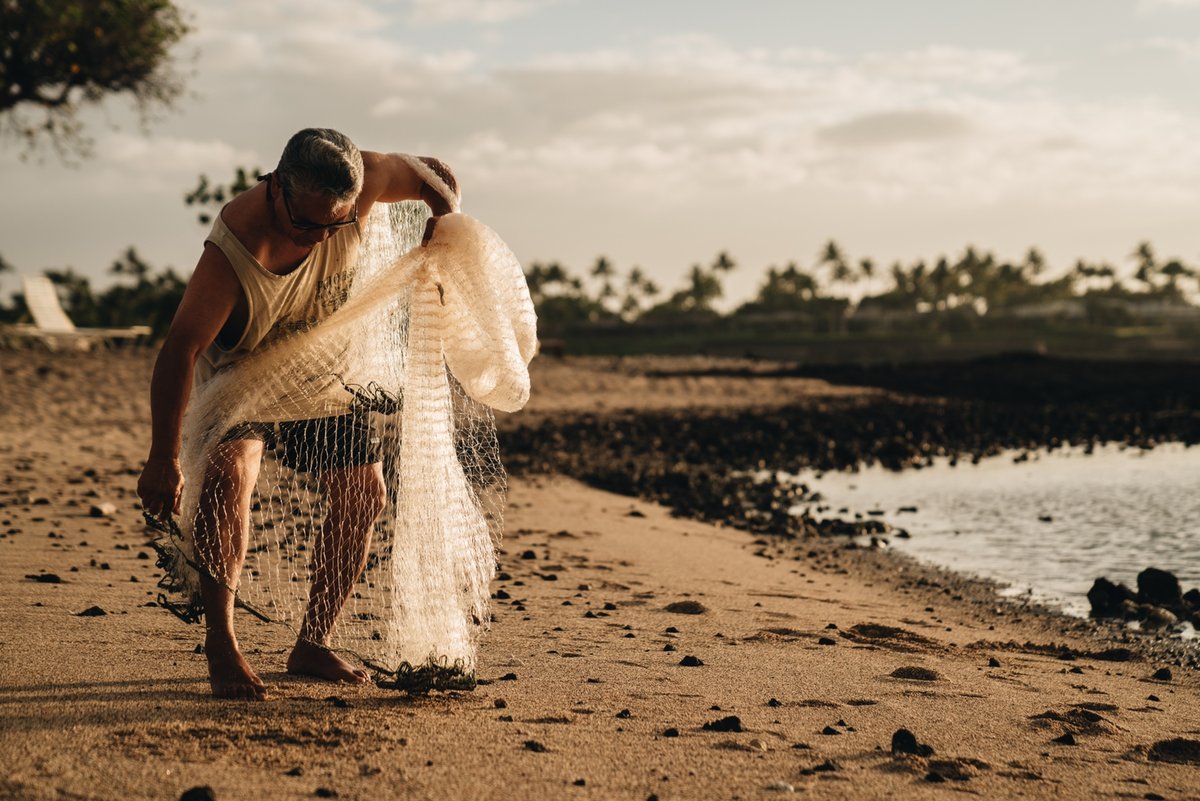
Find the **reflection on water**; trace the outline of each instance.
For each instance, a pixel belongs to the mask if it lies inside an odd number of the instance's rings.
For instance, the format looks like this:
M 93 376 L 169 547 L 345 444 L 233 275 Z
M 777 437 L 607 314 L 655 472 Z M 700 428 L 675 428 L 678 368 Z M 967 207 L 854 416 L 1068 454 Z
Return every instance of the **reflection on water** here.
M 1031 592 L 1036 598 L 1062 606 L 1069 614 L 1086 615 L 1090 609 L 1085 595 L 1095 578 L 1102 575 L 1136 588 L 1136 573 L 1150 565 L 1176 573 L 1185 589 L 1200 585 L 1200 449 L 1168 444 L 1150 451 L 1105 447 L 1088 456 L 1076 449 L 1031 455 L 1028 461 L 1014 462 L 1013 454 L 952 467 L 942 461 L 933 467 L 896 473 L 875 467 L 852 473 L 803 474 L 797 477 L 825 497 L 826 516 L 836 516 L 839 509 L 848 507 L 850 514 L 883 510 L 883 519 L 912 533 L 911 540 L 892 538 L 893 545 L 930 562 L 1010 583 L 1013 593 Z M 917 512 L 900 512 L 901 507 L 917 507 Z

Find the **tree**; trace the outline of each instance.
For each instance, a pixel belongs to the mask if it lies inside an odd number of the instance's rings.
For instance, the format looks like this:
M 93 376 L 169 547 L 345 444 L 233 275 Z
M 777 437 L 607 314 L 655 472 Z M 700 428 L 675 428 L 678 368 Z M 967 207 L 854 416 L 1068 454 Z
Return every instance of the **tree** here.
M 30 150 L 47 138 L 62 157 L 88 154 L 91 144 L 78 117 L 79 110 L 112 95 L 129 95 L 133 100 L 144 124 L 156 107 L 171 108 L 183 85 L 172 68 L 168 52 L 188 31 L 179 10 L 168 0 L 0 0 L 0 131 L 21 137 Z
M 262 172 L 257 168 L 251 169 L 240 166 L 236 168 L 234 180 L 228 185 L 213 184 L 207 176 L 200 174 L 197 187 L 184 196 L 185 203 L 190 206 L 198 206 L 202 209 L 198 214 L 198 220 L 201 225 L 209 225 L 212 221 L 213 214 L 219 211 L 224 204 L 239 194 L 251 188 L 250 176 L 257 176 Z

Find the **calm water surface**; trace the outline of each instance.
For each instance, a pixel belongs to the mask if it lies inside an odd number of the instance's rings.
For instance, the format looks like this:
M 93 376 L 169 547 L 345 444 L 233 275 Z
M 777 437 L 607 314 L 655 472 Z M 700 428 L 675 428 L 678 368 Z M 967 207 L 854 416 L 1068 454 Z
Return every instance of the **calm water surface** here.
M 846 507 L 851 514 L 882 510 L 884 519 L 911 532 L 911 540 L 891 538 L 893 546 L 933 563 L 1005 582 L 1013 595 L 1025 593 L 1080 616 L 1089 613 L 1086 593 L 1095 578 L 1102 575 L 1136 588 L 1136 573 L 1150 565 L 1175 572 L 1185 589 L 1200 585 L 1200 449 L 1167 444 L 1150 451 L 1104 447 L 1087 456 L 1079 449 L 1032 455 L 1028 461 L 1015 462 L 1012 454 L 952 467 L 943 461 L 929 468 L 895 473 L 874 466 L 855 473 L 802 474 L 797 478 L 824 495 L 829 517 Z M 899 512 L 900 507 L 918 507 L 916 512 Z

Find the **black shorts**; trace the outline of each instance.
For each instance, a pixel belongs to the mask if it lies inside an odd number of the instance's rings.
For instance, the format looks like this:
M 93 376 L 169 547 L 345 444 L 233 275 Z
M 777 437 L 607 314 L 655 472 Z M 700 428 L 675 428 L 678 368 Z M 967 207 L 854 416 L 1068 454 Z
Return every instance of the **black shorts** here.
M 368 415 L 351 413 L 339 416 L 277 423 L 245 422 L 234 426 L 221 440 L 252 439 L 262 441 L 267 449 L 272 449 L 283 464 L 297 471 L 318 473 L 324 470 L 345 468 L 371 464 L 381 461 L 380 438 L 375 434 Z

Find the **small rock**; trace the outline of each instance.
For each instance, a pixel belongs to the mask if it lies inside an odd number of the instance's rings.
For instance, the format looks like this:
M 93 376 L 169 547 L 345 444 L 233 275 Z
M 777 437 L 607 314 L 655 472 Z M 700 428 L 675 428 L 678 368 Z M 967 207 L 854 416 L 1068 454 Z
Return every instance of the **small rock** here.
M 1147 696 L 1147 700 L 1154 702 L 1160 702 L 1161 700 L 1157 695 L 1151 694 Z
M 918 666 L 905 666 L 896 669 L 889 676 L 900 679 L 931 682 L 940 680 L 941 676 L 934 670 Z
M 295 777 L 304 776 L 304 768 L 298 766 L 286 771 L 284 775 Z
M 680 666 L 693 667 L 703 666 L 704 662 L 695 656 L 689 655 L 683 657 L 679 663 Z
M 40 574 L 29 574 L 25 576 L 26 579 L 41 583 L 56 583 L 54 584 L 64 583 L 63 579 L 56 574 L 52 573 L 42 573 Z
M 768 751 L 768 748 L 765 742 L 759 738 L 752 738 L 747 745 L 752 750 L 764 752 Z
M 503 709 L 508 707 L 507 702 L 502 698 L 496 698 L 494 701 L 494 708 L 499 709 Z
M 678 614 L 684 614 L 695 615 L 702 614 L 708 611 L 704 605 L 694 600 L 672 602 L 665 607 L 665 611 Z
M 517 681 L 518 679 L 517 674 L 510 672 L 500 677 L 499 681 Z
M 318 787 L 314 793 L 317 797 L 324 798 L 334 798 L 338 797 L 337 791 L 330 788 L 322 787 Z
M 1164 681 L 1171 681 L 1173 677 L 1171 670 L 1167 667 L 1163 667 L 1156 671 L 1151 678 L 1155 680 Z
M 1076 745 L 1076 740 L 1071 732 L 1067 732 L 1057 738 L 1053 738 L 1052 742 L 1063 745 L 1073 746 Z
M 946 781 L 946 778 L 941 774 L 935 771 L 929 771 L 925 777 L 925 781 L 933 783 L 942 783 Z
M 766 705 L 770 707 L 778 707 L 782 706 L 782 702 L 775 698 L 770 698 Z
M 676 727 L 671 727 L 663 730 L 662 736 L 667 737 L 679 737 L 679 731 Z
M 527 740 L 523 743 L 523 747 L 527 750 L 537 753 L 542 753 L 548 750 L 546 746 L 538 741 L 534 740 Z
M 76 616 L 87 617 L 107 616 L 107 612 L 98 606 L 92 606 L 85 610 L 76 614 Z
M 932 756 L 935 750 L 930 746 L 919 742 L 914 734 L 909 729 L 900 728 L 893 734 L 891 742 L 891 755 L 905 754 L 926 757 Z
M 210 786 L 196 786 L 185 791 L 180 797 L 180 801 L 215 801 L 216 796 L 213 790 Z
M 793 785 L 782 781 L 775 781 L 768 784 L 765 789 L 769 791 L 791 793 L 795 791 Z
M 742 732 L 743 728 L 739 717 L 735 716 L 728 716 L 713 721 L 707 722 L 702 725 L 702 730 L 721 732 Z
M 1002 666 L 998 659 L 993 657 L 988 660 L 988 666 L 994 668 Z
M 580 778 L 573 782 L 574 786 L 586 786 L 586 781 L 584 778 Z
M 677 650 L 677 648 L 674 644 L 668 643 L 664 645 L 663 650 L 665 652 L 672 652 Z
M 616 713 L 615 717 L 621 719 L 628 719 L 633 715 L 629 709 L 623 709 L 617 713 Z
M 821 734 L 829 736 L 841 735 L 841 732 L 834 728 L 830 726 L 826 726 L 821 732 Z
M 818 644 L 824 646 L 833 646 L 837 644 L 835 640 L 827 637 L 820 637 L 818 640 Z
M 520 558 L 524 560 L 533 560 L 537 559 L 536 553 L 532 550 L 527 550 L 522 553 Z
M 117 510 L 115 504 L 108 502 L 99 503 L 91 505 L 89 512 L 90 516 L 95 517 L 108 517 L 114 515 Z

